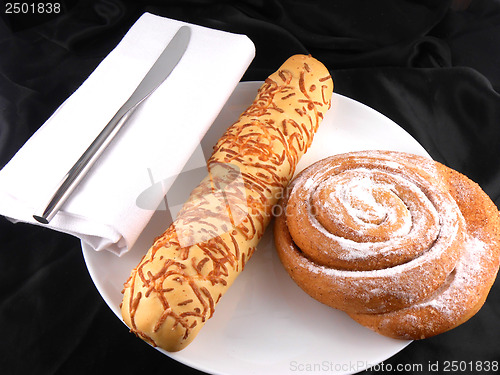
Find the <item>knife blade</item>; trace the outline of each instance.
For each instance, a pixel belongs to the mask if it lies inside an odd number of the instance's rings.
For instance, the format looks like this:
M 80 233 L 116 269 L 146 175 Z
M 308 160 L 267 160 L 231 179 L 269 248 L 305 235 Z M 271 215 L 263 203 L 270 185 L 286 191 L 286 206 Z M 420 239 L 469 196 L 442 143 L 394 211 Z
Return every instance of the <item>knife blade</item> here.
M 48 224 L 66 201 L 77 186 L 88 172 L 92 166 L 140 104 L 150 96 L 166 79 L 175 68 L 185 52 L 189 43 L 191 35 L 191 29 L 187 26 L 182 26 L 178 30 L 127 101 L 122 106 L 71 168 L 64 176 L 57 186 L 55 192 L 44 206 L 39 210 L 40 214 L 34 214 L 33 218 L 43 224 Z

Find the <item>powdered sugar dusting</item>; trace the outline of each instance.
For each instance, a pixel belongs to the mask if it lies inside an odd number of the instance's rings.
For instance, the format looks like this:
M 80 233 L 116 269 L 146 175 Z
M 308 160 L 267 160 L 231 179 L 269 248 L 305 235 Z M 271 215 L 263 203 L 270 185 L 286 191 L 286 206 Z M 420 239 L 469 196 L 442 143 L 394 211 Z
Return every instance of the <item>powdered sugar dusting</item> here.
M 413 339 L 421 339 L 449 330 L 466 321 L 480 309 L 495 279 L 500 264 L 500 223 L 497 209 L 477 185 L 458 173 L 429 159 L 396 152 L 372 151 L 368 152 L 355 152 L 326 159 L 318 163 L 292 183 L 302 187 L 292 189 L 300 198 L 300 205 L 307 207 L 305 218 L 300 223 L 301 228 L 310 226 L 313 231 L 304 231 L 312 243 L 318 239 L 332 247 L 334 251 L 324 250 L 325 255 L 371 266 L 371 259 L 381 255 L 382 261 L 391 260 L 378 268 L 356 268 L 342 267 L 322 262 L 310 248 L 305 248 L 295 240 L 291 223 L 296 220 L 278 221 L 280 229 L 288 225 L 288 231 L 277 231 L 291 235 L 293 242 L 285 239 L 286 247 L 277 246 L 291 275 L 306 292 L 323 303 L 346 312 L 360 323 L 386 336 Z M 390 226 L 389 238 L 371 236 L 369 241 L 360 240 L 358 236 L 384 225 Z M 431 238 L 428 248 L 405 259 L 411 249 L 427 234 L 426 242 Z M 332 224 L 349 228 L 346 230 L 331 230 Z M 292 202 L 296 196 L 287 196 L 283 203 Z M 428 237 L 428 231 L 437 230 L 434 237 Z M 408 245 L 405 241 L 415 235 Z M 308 180 L 304 185 L 300 178 Z M 404 258 L 397 258 L 400 252 Z
M 482 276 L 483 269 L 482 265 L 489 254 L 488 245 L 477 237 L 467 236 L 464 247 L 464 251 L 456 266 L 455 270 L 450 275 L 448 279 L 439 290 L 427 300 L 415 306 L 415 308 L 420 308 L 431 307 L 440 312 L 447 315 L 458 315 L 463 313 L 466 307 L 464 303 L 464 297 L 469 290 L 476 290 L 478 284 L 482 283 L 484 277 Z
M 439 235 L 449 239 L 450 235 L 444 232 L 456 230 L 456 206 L 450 198 L 435 194 L 423 177 L 417 174 L 407 173 L 408 166 L 394 161 L 383 163 L 377 160 L 369 169 L 364 165 L 354 169 L 340 170 L 327 174 L 323 165 L 319 165 L 302 175 L 294 186 L 292 193 L 293 195 L 299 187 L 305 191 L 301 204 L 306 204 L 320 190 L 319 186 L 332 185 L 328 199 L 316 199 L 320 203 L 314 208 L 307 209 L 308 222 L 325 240 L 337 242 L 344 251 L 336 253 L 341 259 L 357 261 L 379 255 L 395 254 L 399 251 L 402 255 L 407 249 L 404 244 L 410 241 L 421 244 L 422 250 L 418 250 L 413 256 L 417 256 L 434 243 Z M 339 223 L 339 227 L 348 228 L 349 224 L 342 221 L 342 216 L 345 212 L 351 223 L 357 224 L 351 230 L 363 236 L 364 231 L 381 225 L 391 228 L 390 239 L 378 239 L 373 242 L 356 240 L 346 235 L 337 235 L 332 233 L 319 222 L 316 214 L 321 211 L 325 211 Z M 386 205 L 376 200 L 373 193 L 374 189 L 384 190 L 392 196 L 393 201 Z M 405 208 L 398 211 L 394 209 L 395 201 Z M 378 174 L 383 174 L 385 181 L 376 180 Z M 336 203 L 340 203 L 340 209 L 335 208 Z M 384 165 L 381 171 L 375 168 Z M 428 214 L 422 215 L 422 210 Z
M 374 226 L 386 221 L 393 223 L 396 220 L 390 206 L 385 206 L 375 198 L 374 189 L 383 187 L 375 183 L 368 176 L 363 176 L 359 178 L 351 180 L 350 183 L 336 186 L 334 191 L 330 195 L 331 201 L 337 196 L 348 214 L 360 225 L 362 230 L 365 227 Z M 395 233 L 395 235 L 407 234 L 412 225 L 408 214 L 403 218 L 404 224 L 400 228 L 401 232 Z M 387 190 L 392 191 L 390 185 Z
M 384 231 L 385 236 L 390 235 L 390 239 L 379 238 L 372 242 L 357 241 L 347 236 L 337 236 L 331 233 L 320 223 L 315 215 L 311 215 L 310 222 L 316 230 L 321 231 L 325 237 L 338 242 L 343 248 L 350 250 L 341 254 L 344 258 L 358 259 L 362 257 L 368 257 L 389 252 L 405 251 L 403 243 L 411 239 L 417 239 L 430 245 L 436 239 L 437 231 L 433 234 L 427 233 L 427 238 L 422 234 L 426 227 L 439 227 L 439 215 L 433 204 L 425 195 L 418 186 L 397 175 L 385 173 L 392 183 L 375 181 L 373 175 L 378 172 L 364 168 L 358 168 L 338 175 L 339 179 L 332 178 L 327 180 L 334 185 L 328 200 L 323 201 L 321 209 L 325 209 L 331 215 L 337 217 L 339 225 L 350 226 L 347 222 L 341 220 L 342 214 L 346 215 L 355 226 L 354 230 L 361 235 L 371 231 Z M 408 199 L 401 199 L 396 185 L 403 186 L 412 193 L 413 197 L 421 202 L 421 206 L 417 206 Z M 374 190 L 386 192 L 391 198 L 386 201 L 380 201 L 375 198 Z M 426 218 L 419 214 L 419 209 L 423 209 L 430 213 L 431 223 L 426 222 Z M 340 210 L 333 205 L 339 202 Z
M 373 259 L 384 267 L 355 269 L 333 267 L 318 261 L 308 248 L 301 247 L 302 256 L 297 263 L 309 273 L 316 274 L 322 278 L 336 280 L 331 285 L 346 294 L 346 300 L 366 301 L 366 312 L 379 312 L 392 309 L 392 304 L 408 306 L 423 300 L 433 294 L 453 270 L 460 255 L 463 239 L 464 220 L 455 202 L 446 190 L 437 189 L 439 177 L 433 161 L 422 161 L 423 167 L 397 154 L 385 154 L 374 151 L 351 153 L 348 159 L 333 157 L 318 163 L 307 169 L 294 181 L 289 200 L 296 199 L 298 209 L 307 220 L 300 225 L 311 225 L 315 243 L 330 244 L 321 248 L 320 257 L 329 258 L 333 257 L 357 265 L 364 262 L 373 263 Z M 334 222 L 346 212 L 349 224 L 339 219 L 341 229 L 353 223 L 357 225 L 350 231 L 356 234 L 384 224 L 392 228 L 388 238 L 372 241 L 361 240 L 330 232 L 318 218 L 318 210 L 326 210 Z M 310 198 L 318 196 L 324 197 L 322 190 L 327 192 L 327 200 Z M 306 207 L 312 202 L 322 202 L 313 209 Z M 386 205 L 384 199 L 392 200 Z M 294 239 L 295 233 L 289 232 Z M 372 301 L 378 301 L 376 307 Z M 400 206 L 396 211 L 393 206 Z M 340 203 L 338 210 L 335 205 Z

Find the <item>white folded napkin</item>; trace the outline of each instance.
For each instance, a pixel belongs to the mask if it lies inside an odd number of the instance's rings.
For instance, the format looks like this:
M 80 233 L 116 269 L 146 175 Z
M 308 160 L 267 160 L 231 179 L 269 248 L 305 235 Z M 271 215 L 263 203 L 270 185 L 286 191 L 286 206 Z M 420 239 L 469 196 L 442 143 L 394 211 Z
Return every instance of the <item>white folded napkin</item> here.
M 31 216 L 39 211 L 56 190 L 56 185 L 132 93 L 178 29 L 184 24 L 192 27 L 192 36 L 186 52 L 170 76 L 134 113 L 47 227 L 74 235 L 98 250 L 106 249 L 121 255 L 132 246 L 162 200 L 161 196 L 154 197 L 158 202 L 149 202 L 149 207 L 140 207 L 135 200 L 156 182 L 163 181 L 168 185 L 181 170 L 196 148 L 243 75 L 255 54 L 254 44 L 245 36 L 224 32 L 144 13 L 117 46 L 101 63 L 76 92 L 67 99 L 47 121 L 27 142 L 0 172 L 0 213 L 13 221 L 19 221 L 38 224 Z

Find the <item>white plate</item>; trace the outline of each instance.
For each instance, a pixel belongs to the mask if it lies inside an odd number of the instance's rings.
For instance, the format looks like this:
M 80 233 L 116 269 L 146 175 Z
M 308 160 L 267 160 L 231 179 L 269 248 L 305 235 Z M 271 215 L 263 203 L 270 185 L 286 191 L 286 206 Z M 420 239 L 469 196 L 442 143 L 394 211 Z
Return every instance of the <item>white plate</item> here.
M 189 366 L 209 373 L 230 375 L 319 373 L 340 374 L 356 373 L 387 359 L 407 346 L 411 342 L 391 339 L 381 336 L 357 324 L 342 312 L 330 308 L 312 299 L 294 284 L 281 265 L 274 249 L 270 227 L 245 270 L 218 304 L 214 316 L 206 324 L 192 344 L 180 352 L 165 354 Z M 370 108 L 351 99 L 334 93 L 331 109 L 320 126 L 312 146 L 299 164 L 298 171 L 316 161 L 333 154 L 357 150 L 380 149 L 404 151 L 429 156 L 425 150 L 407 133 L 392 121 Z M 163 232 L 169 224 L 169 211 L 164 209 L 157 211 L 134 247 L 126 254 L 119 258 L 108 252 L 95 252 L 83 244 L 83 252 L 90 275 L 103 298 L 116 315 L 121 319 L 119 308 L 123 283 L 148 249 L 155 237 Z M 205 154 L 210 153 L 211 147 L 226 129 L 252 101 L 261 82 L 247 82 L 239 84 L 218 118 L 201 143 Z M 175 182 L 171 190 L 188 194 L 197 183 L 196 178 L 191 181 L 182 180 L 182 184 Z M 131 333 L 130 340 L 138 340 Z

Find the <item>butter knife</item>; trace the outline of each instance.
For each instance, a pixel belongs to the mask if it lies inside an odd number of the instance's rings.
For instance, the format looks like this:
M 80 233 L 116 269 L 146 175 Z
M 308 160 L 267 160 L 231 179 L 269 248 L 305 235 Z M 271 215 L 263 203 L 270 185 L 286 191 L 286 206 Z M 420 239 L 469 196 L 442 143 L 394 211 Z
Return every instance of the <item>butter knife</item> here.
M 140 104 L 146 99 L 161 85 L 174 69 L 184 54 L 190 41 L 191 33 L 191 29 L 187 26 L 181 26 L 130 97 L 98 135 L 69 171 L 65 175 L 57 186 L 55 192 L 47 203 L 42 208 L 39 214 L 32 215 L 34 219 L 43 224 L 48 224 L 91 168 L 92 166 L 133 113 Z

